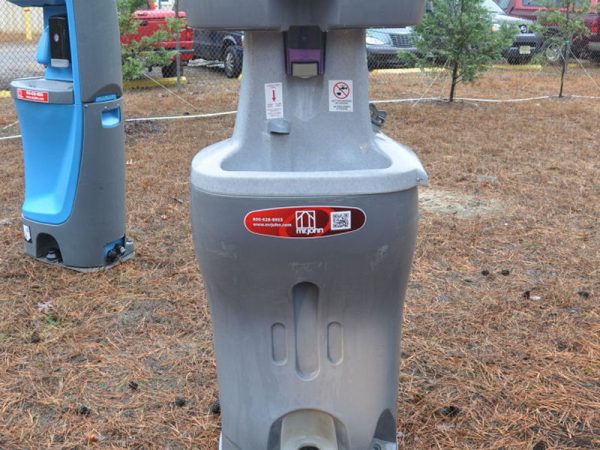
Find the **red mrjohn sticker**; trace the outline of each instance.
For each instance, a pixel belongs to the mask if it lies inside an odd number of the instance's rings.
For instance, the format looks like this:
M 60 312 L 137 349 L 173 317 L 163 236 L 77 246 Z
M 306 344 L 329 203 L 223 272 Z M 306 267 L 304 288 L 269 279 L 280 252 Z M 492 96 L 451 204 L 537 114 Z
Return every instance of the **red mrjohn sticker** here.
M 21 100 L 44 103 L 49 103 L 49 93 L 45 91 L 39 91 L 24 89 L 17 89 L 17 98 Z
M 366 224 L 366 214 L 361 209 L 348 207 L 318 206 L 300 206 L 252 211 L 246 215 L 244 222 L 246 229 L 252 233 L 281 238 L 318 238 L 338 235 L 359 230 Z

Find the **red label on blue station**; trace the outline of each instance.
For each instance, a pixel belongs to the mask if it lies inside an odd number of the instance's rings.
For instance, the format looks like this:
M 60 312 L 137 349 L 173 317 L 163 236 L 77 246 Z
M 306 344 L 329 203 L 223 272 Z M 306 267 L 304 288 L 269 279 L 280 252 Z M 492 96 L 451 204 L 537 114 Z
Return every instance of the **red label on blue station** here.
M 366 222 L 366 215 L 363 210 L 356 208 L 335 206 L 301 206 L 259 210 L 248 213 L 244 220 L 245 227 L 250 233 L 280 238 L 319 238 L 339 235 L 356 231 L 362 228 Z
M 49 103 L 49 93 L 44 91 L 39 91 L 23 89 L 17 89 L 17 99 L 22 100 L 40 103 Z

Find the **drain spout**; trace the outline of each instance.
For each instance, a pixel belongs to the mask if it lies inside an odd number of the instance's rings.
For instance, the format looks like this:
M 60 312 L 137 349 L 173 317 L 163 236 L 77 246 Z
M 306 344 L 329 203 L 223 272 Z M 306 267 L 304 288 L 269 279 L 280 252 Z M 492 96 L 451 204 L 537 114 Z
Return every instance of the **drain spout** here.
M 292 413 L 283 418 L 281 433 L 281 450 L 338 450 L 338 446 L 334 421 L 332 417 L 322 412 L 311 410 L 305 410 Z

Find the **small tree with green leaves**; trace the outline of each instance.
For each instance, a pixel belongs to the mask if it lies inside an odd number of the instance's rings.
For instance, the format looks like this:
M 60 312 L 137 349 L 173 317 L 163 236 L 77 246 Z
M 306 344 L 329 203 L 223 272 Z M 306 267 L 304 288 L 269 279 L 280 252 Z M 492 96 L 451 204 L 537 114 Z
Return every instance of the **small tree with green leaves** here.
M 431 11 L 427 13 L 423 20 L 415 29 L 415 44 L 420 54 L 420 65 L 443 62 L 448 66 L 451 72 L 451 85 L 449 97 L 450 102 L 454 101 L 457 84 L 463 82 L 474 82 L 480 74 L 488 68 L 490 62 L 501 58 L 502 49 L 510 45 L 516 31 L 507 26 L 495 27 L 492 22 L 491 15 L 483 5 L 481 0 L 431 0 Z
M 590 12 L 590 0 L 548 0 L 545 4 L 545 9 L 539 11 L 535 27 L 536 31 L 540 33 L 544 36 L 546 49 L 556 49 L 559 54 L 558 62 L 561 68 L 561 72 L 559 94 L 559 98 L 563 98 L 564 86 L 564 81 L 568 66 L 570 57 L 572 53 L 573 41 L 587 36 L 590 32 L 584 21 L 584 17 Z
M 159 45 L 162 42 L 171 39 L 184 27 L 182 21 L 175 18 L 168 18 L 166 27 L 156 32 L 151 36 L 144 36 L 139 41 L 135 40 L 122 44 L 121 48 L 123 71 L 123 78 L 128 81 L 142 78 L 146 69 L 157 66 L 165 67 L 170 65 L 176 53 Z M 119 21 L 120 35 L 125 36 L 137 33 L 140 22 L 133 17 L 134 12 L 147 6 L 149 0 L 118 0 Z

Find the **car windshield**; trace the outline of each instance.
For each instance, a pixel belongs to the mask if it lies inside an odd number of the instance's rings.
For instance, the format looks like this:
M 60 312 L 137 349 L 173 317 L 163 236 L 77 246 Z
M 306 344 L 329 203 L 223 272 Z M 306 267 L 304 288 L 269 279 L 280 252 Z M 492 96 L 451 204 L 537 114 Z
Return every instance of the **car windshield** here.
M 490 12 L 496 14 L 500 14 L 504 15 L 506 13 L 492 0 L 483 0 L 483 6 Z

